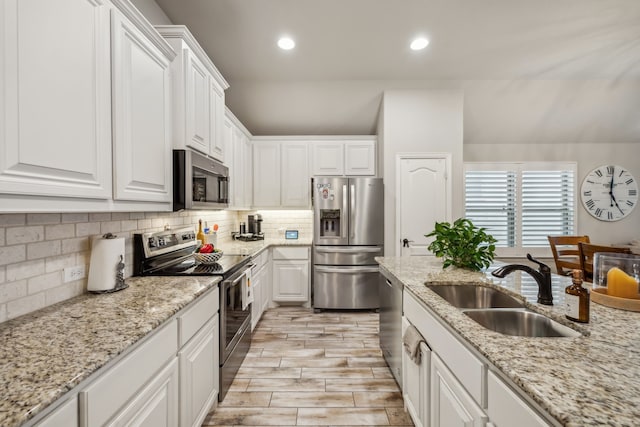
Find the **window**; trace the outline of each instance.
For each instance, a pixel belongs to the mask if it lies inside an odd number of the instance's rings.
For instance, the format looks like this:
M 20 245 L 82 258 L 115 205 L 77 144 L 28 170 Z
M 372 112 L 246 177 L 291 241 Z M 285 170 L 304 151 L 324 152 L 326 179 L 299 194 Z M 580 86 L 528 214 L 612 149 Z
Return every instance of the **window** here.
M 486 228 L 497 240 L 497 253 L 501 256 L 523 256 L 527 253 L 534 255 L 548 255 L 549 249 L 547 235 L 568 235 L 575 234 L 575 186 L 576 164 L 548 162 L 542 163 L 465 163 L 465 216 L 477 226 Z

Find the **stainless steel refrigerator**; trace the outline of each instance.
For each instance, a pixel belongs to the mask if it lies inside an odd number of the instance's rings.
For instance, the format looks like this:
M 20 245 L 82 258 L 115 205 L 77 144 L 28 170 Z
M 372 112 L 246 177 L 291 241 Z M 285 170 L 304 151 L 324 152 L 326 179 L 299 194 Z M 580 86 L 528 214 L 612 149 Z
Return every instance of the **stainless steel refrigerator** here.
M 383 182 L 381 178 L 343 178 L 315 177 L 313 183 L 314 225 L 313 279 L 314 309 L 379 309 L 378 266 L 373 257 L 384 255 L 384 217 Z

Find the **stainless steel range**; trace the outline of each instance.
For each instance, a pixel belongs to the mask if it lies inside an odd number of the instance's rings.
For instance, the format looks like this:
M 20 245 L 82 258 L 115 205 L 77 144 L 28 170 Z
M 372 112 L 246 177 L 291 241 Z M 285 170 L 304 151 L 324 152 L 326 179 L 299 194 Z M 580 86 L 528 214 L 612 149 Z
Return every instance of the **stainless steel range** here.
M 197 246 L 194 228 L 184 228 L 153 233 L 134 234 L 134 276 L 222 276 L 222 281 L 219 286 L 220 296 L 220 370 L 219 401 L 223 400 L 235 376 L 247 353 L 251 343 L 251 309 L 250 296 L 247 292 L 251 269 L 250 257 L 246 255 L 223 255 L 217 263 L 209 265 L 197 264 L 192 255 Z

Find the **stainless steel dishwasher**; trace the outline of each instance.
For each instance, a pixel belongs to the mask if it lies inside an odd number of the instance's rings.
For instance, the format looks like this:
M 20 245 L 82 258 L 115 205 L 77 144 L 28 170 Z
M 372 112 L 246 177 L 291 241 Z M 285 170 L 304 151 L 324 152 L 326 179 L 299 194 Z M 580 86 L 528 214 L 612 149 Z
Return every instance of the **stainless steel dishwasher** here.
M 398 385 L 402 388 L 402 300 L 403 286 L 399 281 L 385 277 L 381 272 L 379 275 L 379 295 L 380 299 L 379 320 L 379 330 L 380 345 L 385 359 Z

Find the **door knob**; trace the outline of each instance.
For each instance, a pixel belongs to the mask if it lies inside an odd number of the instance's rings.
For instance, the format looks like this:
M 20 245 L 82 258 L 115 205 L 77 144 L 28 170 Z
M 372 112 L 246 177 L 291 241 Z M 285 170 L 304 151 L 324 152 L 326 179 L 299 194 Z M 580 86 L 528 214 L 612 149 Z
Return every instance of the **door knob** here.
M 406 238 L 405 237 L 402 241 L 403 245 L 403 247 L 410 247 L 409 243 L 411 242 L 415 242 L 412 240 L 410 240 Z

